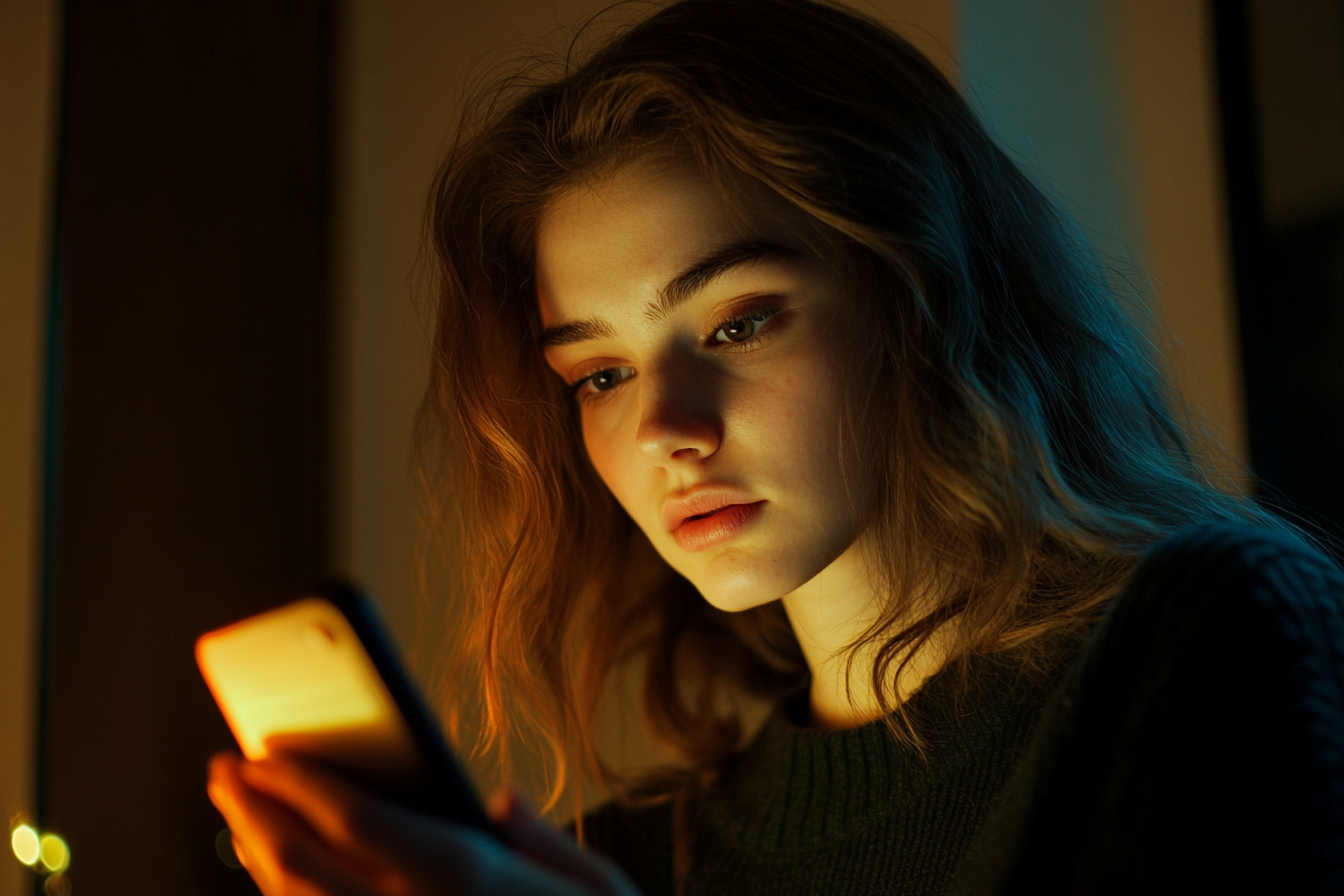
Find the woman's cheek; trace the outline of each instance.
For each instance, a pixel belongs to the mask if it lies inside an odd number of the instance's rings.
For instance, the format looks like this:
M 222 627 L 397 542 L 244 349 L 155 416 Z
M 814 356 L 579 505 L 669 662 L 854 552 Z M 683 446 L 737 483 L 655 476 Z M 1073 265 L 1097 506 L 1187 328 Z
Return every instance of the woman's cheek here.
M 626 433 L 618 408 L 599 407 L 583 410 L 583 432 L 586 449 L 591 463 L 606 487 L 632 518 L 642 525 L 641 517 L 637 507 L 633 506 L 634 494 L 633 474 L 635 447 L 634 432 Z

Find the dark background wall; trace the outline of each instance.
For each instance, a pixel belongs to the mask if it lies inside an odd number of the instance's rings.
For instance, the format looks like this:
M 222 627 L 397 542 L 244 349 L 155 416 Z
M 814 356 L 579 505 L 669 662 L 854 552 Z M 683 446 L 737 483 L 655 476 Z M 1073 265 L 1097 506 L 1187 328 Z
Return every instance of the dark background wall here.
M 81 896 L 138 892 L 196 894 L 256 892 L 243 872 L 226 868 L 215 854 L 214 837 L 223 825 L 204 794 L 205 759 L 232 741 L 193 664 L 193 638 L 325 573 L 330 96 L 333 16 L 329 3 L 244 0 L 207 4 L 151 0 L 72 0 L 67 7 L 53 321 L 51 448 L 39 794 L 41 823 L 65 835 L 75 851 L 70 879 Z
M 401 633 L 411 632 L 409 523 L 370 500 L 347 498 L 343 524 L 328 484 L 367 475 L 386 496 L 403 488 L 406 421 L 380 409 L 412 409 L 420 385 L 415 321 L 395 341 L 385 337 L 395 308 L 404 309 L 425 185 L 452 118 L 450 107 L 474 53 L 552 21 L 574 21 L 587 0 L 350 1 L 349 54 L 345 143 L 354 160 L 344 182 L 331 176 L 335 0 L 180 5 L 161 0 L 68 0 L 52 316 L 39 819 L 69 839 L 75 856 L 70 876 L 79 893 L 255 893 L 245 875 L 222 865 L 212 843 L 222 824 L 204 796 L 204 760 L 232 742 L 196 673 L 191 653 L 193 638 L 339 566 L 363 576 L 400 606 Z M 1220 0 L 1203 11 L 1239 9 L 1241 37 L 1218 28 L 1227 172 L 1254 459 L 1268 483 L 1326 518 L 1342 519 L 1339 421 L 1344 419 L 1344 349 L 1337 205 L 1319 204 L 1308 214 L 1279 214 L 1277 176 L 1304 169 L 1290 149 L 1321 145 L 1344 105 L 1284 103 L 1319 93 L 1334 64 L 1327 51 L 1312 68 L 1294 28 L 1318 38 L 1334 27 L 1275 16 L 1285 7 L 1334 16 L 1342 0 Z M 333 316 L 331 270 L 378 306 L 350 314 L 346 371 L 329 369 Z M 341 432 L 350 470 L 329 478 L 329 384 L 362 397 Z M 1171 288 L 1170 318 L 1194 295 L 1186 280 L 1162 271 L 1159 232 L 1149 223 L 1155 269 Z M 1155 159 L 1184 158 L 1169 121 L 1147 130 Z M 347 221 L 342 258 L 330 251 L 332 189 L 341 190 Z M 1146 46 L 1158 61 L 1191 53 L 1192 42 L 1173 41 Z M 1140 189 L 1164 195 L 1191 179 L 1143 176 Z M 1190 6 L 1126 1 L 1125 10 L 1158 13 Z M 381 391 L 350 384 L 380 382 L 391 366 L 406 375 Z M 914 18 L 915 3 L 890 0 L 894 21 Z M 347 529 L 344 547 L 326 544 L 333 518 Z M 961 4 L 931 3 L 948 29 Z M 1287 117 L 1308 137 L 1273 137 Z M 1297 67 L 1263 61 L 1277 45 Z M 1178 328 L 1187 355 L 1201 336 Z M 1129 43 L 1152 36 L 1153 29 L 1129 27 Z M 359 440 L 388 442 L 375 452 Z

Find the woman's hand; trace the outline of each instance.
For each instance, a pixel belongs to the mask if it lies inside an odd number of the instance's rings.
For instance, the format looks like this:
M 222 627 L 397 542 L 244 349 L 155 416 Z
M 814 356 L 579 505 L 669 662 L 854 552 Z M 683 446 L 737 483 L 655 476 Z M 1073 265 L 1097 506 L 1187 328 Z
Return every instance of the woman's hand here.
M 229 824 L 239 858 L 266 896 L 415 896 L 419 894 L 537 894 L 541 896 L 634 896 L 636 889 L 609 861 L 582 850 L 561 832 L 532 815 L 515 796 L 504 791 L 491 800 L 488 810 L 509 843 L 507 847 L 487 834 L 433 818 L 377 797 L 338 776 L 304 763 L 278 758 L 253 763 L 223 752 L 210 760 L 208 795 Z

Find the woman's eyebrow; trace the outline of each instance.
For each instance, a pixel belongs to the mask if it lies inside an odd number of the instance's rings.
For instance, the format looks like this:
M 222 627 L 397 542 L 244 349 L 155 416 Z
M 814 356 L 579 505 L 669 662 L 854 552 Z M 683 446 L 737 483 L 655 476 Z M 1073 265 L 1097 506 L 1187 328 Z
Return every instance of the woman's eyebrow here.
M 565 323 L 546 328 L 542 331 L 539 341 L 540 348 L 546 348 L 570 345 L 601 338 L 614 338 L 615 330 L 605 321 L 595 318 Z
M 658 298 L 649 305 L 648 313 L 651 319 L 660 319 L 718 278 L 739 267 L 766 261 L 795 261 L 805 257 L 807 253 L 800 249 L 773 242 L 747 239 L 737 241 L 711 252 L 671 279 L 659 292 Z M 600 338 L 614 338 L 615 332 L 609 323 L 596 317 L 559 324 L 543 330 L 538 341 L 541 348 L 566 346 Z
M 746 239 L 737 241 L 710 253 L 674 277 L 660 292 L 656 303 L 651 303 L 649 313 L 654 320 L 666 315 L 716 279 L 739 267 L 764 261 L 795 261 L 807 256 L 803 250 L 774 242 Z

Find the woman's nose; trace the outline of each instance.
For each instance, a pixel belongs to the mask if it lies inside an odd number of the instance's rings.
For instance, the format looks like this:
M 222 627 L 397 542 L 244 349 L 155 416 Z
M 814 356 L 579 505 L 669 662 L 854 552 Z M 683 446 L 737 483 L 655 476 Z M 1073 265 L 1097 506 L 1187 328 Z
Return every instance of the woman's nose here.
M 717 408 L 717 394 L 711 384 L 684 379 L 651 382 L 648 378 L 641 393 L 642 406 L 640 423 L 636 437 L 638 450 L 650 463 L 661 464 L 670 461 L 687 461 L 702 460 L 717 452 L 722 440 L 722 420 Z

